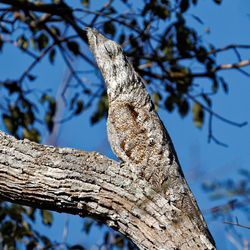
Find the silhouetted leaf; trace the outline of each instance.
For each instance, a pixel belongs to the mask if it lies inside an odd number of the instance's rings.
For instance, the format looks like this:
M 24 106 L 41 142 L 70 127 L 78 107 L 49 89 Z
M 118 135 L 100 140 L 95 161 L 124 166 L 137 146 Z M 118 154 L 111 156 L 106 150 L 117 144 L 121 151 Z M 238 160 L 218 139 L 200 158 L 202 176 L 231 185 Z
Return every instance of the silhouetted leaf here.
M 94 124 L 100 120 L 105 117 L 107 117 L 108 105 L 108 101 L 107 97 L 106 92 L 103 92 L 102 96 L 99 100 L 97 109 L 93 114 L 91 117 L 91 123 Z
M 110 233 L 109 232 L 105 232 L 104 237 L 104 244 L 107 245 L 108 245 L 110 237 Z
M 215 3 L 220 4 L 222 3 L 222 0 L 214 0 Z
M 79 114 L 83 111 L 84 107 L 84 105 L 82 101 L 80 100 L 79 99 L 76 103 L 76 108 L 74 112 L 74 114 L 78 115 Z
M 202 46 L 200 46 L 196 52 L 196 56 L 199 62 L 204 63 L 207 58 L 207 50 Z
M 2 51 L 4 42 L 3 41 L 1 34 L 0 35 L 0 53 Z
M 53 131 L 54 125 L 54 116 L 55 115 L 51 114 L 51 112 L 47 112 L 47 114 L 45 116 L 45 122 L 47 126 L 49 132 L 51 133 Z
M 82 246 L 78 244 L 77 244 L 75 245 L 74 245 L 70 247 L 69 246 L 69 250 L 84 250 L 86 249 Z
M 86 220 L 85 222 L 84 220 L 84 225 L 83 229 L 86 234 L 89 234 L 90 231 L 92 226 L 93 226 L 94 222 L 93 220 Z
M 49 53 L 49 59 L 50 63 L 52 63 L 53 65 L 55 57 L 56 53 L 56 50 L 53 48 L 52 48 Z
M 213 80 L 212 89 L 213 93 L 216 93 L 218 91 L 219 83 L 218 85 L 218 81 L 214 76 Z
M 9 94 L 12 94 L 16 92 L 21 92 L 21 89 L 18 83 L 16 82 L 18 81 L 7 81 L 3 83 L 4 86 L 7 90 L 8 88 Z
M 175 101 L 175 97 L 171 95 L 167 97 L 164 103 L 165 106 L 169 112 L 172 112 L 174 109 L 175 103 L 176 105 Z
M 67 46 L 70 51 L 76 56 L 80 54 L 79 44 L 77 42 L 73 41 L 69 41 L 68 43 L 67 41 Z
M 109 21 L 110 22 L 105 22 L 103 26 L 104 32 L 113 36 L 115 35 L 116 31 L 116 29 L 113 23 Z
M 42 50 L 47 47 L 48 43 L 49 43 L 49 39 L 47 35 L 45 33 L 41 33 L 36 40 L 38 47 L 39 50 Z
M 36 76 L 32 74 L 28 74 L 27 76 L 30 81 L 34 81 L 36 78 Z
M 180 8 L 182 13 L 188 10 L 189 6 L 189 0 L 181 0 L 180 4 Z
M 26 244 L 26 250 L 35 250 L 38 245 L 38 242 L 34 240 L 32 240 Z
M 189 104 L 187 100 L 185 99 L 181 100 L 178 102 L 178 110 L 181 116 L 183 117 L 187 115 L 189 110 Z
M 5 235 L 12 235 L 14 231 L 14 225 L 11 221 L 7 221 L 5 222 L 4 222 L 1 228 L 1 233 Z
M 123 44 L 125 42 L 126 36 L 123 32 L 121 35 L 120 33 L 119 40 L 119 44 Z

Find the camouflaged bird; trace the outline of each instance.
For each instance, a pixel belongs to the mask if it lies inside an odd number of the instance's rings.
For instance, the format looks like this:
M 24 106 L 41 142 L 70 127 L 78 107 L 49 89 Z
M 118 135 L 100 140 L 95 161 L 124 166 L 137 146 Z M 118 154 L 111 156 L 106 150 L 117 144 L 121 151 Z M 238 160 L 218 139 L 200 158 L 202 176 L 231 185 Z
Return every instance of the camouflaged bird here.
M 172 210 L 170 217 L 174 223 L 181 225 L 181 221 L 188 221 L 192 224 L 189 228 L 193 228 L 197 235 L 191 240 L 193 241 L 191 249 L 214 249 L 214 242 L 208 230 L 205 222 L 201 214 L 194 198 L 186 182 L 171 140 L 165 128 L 156 111 L 142 79 L 136 72 L 124 53 L 121 46 L 115 42 L 106 38 L 94 29 L 87 28 L 87 34 L 90 48 L 93 52 L 106 84 L 109 104 L 107 127 L 108 133 L 108 138 L 113 151 L 122 162 L 130 164 L 140 169 L 141 176 L 151 183 L 157 192 L 161 193 L 167 198 Z M 203 244 L 199 246 L 201 237 Z
M 91 50 L 94 54 L 98 65 L 106 82 L 109 104 L 108 118 L 107 125 L 109 141 L 113 151 L 121 161 L 135 164 L 139 166 L 143 169 L 144 177 L 155 186 L 161 186 L 167 177 L 166 173 L 172 172 L 168 169 L 171 165 L 175 157 L 171 140 L 160 119 L 154 108 L 153 104 L 141 77 L 136 73 L 133 67 L 124 54 L 120 45 L 115 42 L 108 39 L 93 29 L 88 29 L 88 36 Z M 175 171 L 174 176 L 180 173 Z

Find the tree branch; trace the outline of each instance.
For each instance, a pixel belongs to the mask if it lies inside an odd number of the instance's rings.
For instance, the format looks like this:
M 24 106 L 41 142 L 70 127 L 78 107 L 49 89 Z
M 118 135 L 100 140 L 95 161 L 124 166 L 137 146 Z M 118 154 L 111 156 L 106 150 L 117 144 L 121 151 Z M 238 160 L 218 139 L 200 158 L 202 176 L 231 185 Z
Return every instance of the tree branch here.
M 250 226 L 248 226 L 240 224 L 239 223 L 238 221 L 236 222 L 224 221 L 224 224 L 227 224 L 236 226 L 247 229 L 250 229 Z
M 95 152 L 85 152 L 78 150 L 66 148 L 59 148 L 37 144 L 26 140 L 17 140 L 13 137 L 0 132 L 0 198 L 9 201 L 25 205 L 85 216 L 91 216 L 115 228 L 130 238 L 142 249 L 173 249 L 177 246 L 181 249 L 207 249 L 208 239 L 202 233 L 198 234 L 192 230 L 186 232 L 187 228 L 192 228 L 199 217 L 190 219 L 186 215 L 182 218 L 172 217 L 174 210 L 171 202 L 158 193 L 144 180 L 140 176 L 134 167 L 126 165 L 122 167 L 117 163 Z M 181 220 L 181 228 L 177 227 L 177 220 Z M 194 248 L 195 244 L 200 244 L 200 248 Z
M 87 41 L 86 32 L 81 28 L 78 25 L 74 18 L 73 13 L 72 15 L 73 11 L 68 5 L 64 3 L 54 4 L 35 3 L 26 1 L 8 0 L 0 0 L 0 3 L 3 3 L 20 9 L 26 11 L 33 11 L 51 14 L 52 15 L 56 15 L 62 17 L 64 21 L 65 21 L 72 26 L 72 27 L 76 32 L 82 40 Z

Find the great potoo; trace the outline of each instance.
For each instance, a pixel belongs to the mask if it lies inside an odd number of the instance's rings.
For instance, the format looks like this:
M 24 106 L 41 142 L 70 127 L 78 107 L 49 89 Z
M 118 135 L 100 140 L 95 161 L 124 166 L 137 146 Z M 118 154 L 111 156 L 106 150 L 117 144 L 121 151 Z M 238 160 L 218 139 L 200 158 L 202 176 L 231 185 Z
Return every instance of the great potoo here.
M 212 239 L 195 201 L 189 189 L 182 172 L 171 140 L 165 128 L 156 111 L 142 79 L 135 71 L 128 59 L 125 55 L 120 45 L 113 41 L 108 39 L 93 29 L 87 28 L 87 34 L 90 47 L 95 57 L 106 84 L 109 104 L 107 127 L 109 141 L 113 151 L 122 162 L 130 164 L 137 167 L 141 170 L 141 176 L 153 185 L 157 191 L 163 194 L 168 200 L 173 209 L 171 215 L 172 221 L 180 220 L 186 216 L 191 219 L 191 221 L 198 232 L 203 231 L 207 237 L 204 241 L 205 248 L 198 249 L 215 249 L 211 243 Z

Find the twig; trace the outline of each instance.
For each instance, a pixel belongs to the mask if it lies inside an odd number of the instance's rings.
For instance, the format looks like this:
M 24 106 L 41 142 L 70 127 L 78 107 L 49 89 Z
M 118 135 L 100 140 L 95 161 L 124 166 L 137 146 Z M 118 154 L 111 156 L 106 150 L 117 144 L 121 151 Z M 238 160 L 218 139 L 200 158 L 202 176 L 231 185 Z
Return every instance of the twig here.
M 212 54 L 216 54 L 220 52 L 226 51 L 232 49 L 250 49 L 250 45 L 242 45 L 233 44 L 226 46 L 222 48 L 214 49 L 213 49 L 207 53 L 209 54 L 207 55 Z
M 231 64 L 222 64 L 212 69 L 211 72 L 214 72 L 219 70 L 228 69 L 237 69 L 243 67 L 249 66 L 250 64 L 250 60 L 243 60 L 237 63 Z
M 209 114 L 209 118 L 208 127 L 208 141 L 210 144 L 211 140 L 215 142 L 217 144 L 224 147 L 228 147 L 228 145 L 220 141 L 213 135 L 212 128 L 212 120 L 213 116 L 210 112 Z
M 234 126 L 238 127 L 242 127 L 247 125 L 249 123 L 245 121 L 246 122 L 240 122 L 242 123 L 235 122 L 223 117 L 217 113 L 212 110 L 208 107 L 200 102 L 194 97 L 188 93 L 186 93 L 186 96 L 195 102 L 199 103 L 203 109 L 209 113 L 210 114 L 222 121 Z
M 38 63 L 55 45 L 55 43 L 52 44 L 45 49 L 40 55 L 41 56 L 36 57 L 36 58 L 23 73 L 19 79 L 18 82 L 21 82 L 19 83 L 23 82 L 23 81 L 30 72 Z
M 235 222 L 225 221 L 222 223 L 232 225 L 247 229 L 250 229 L 250 226 L 246 226 L 238 223 L 238 221 Z

